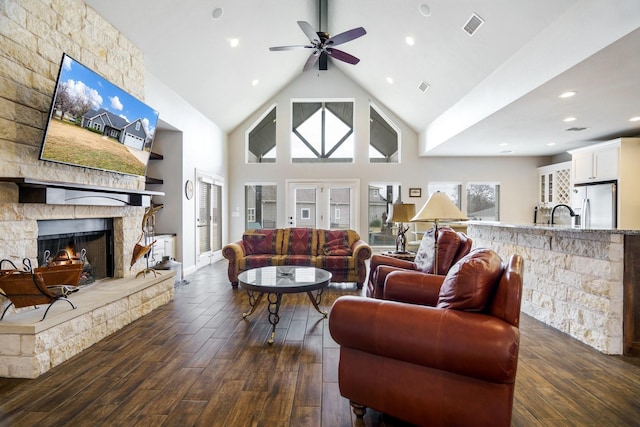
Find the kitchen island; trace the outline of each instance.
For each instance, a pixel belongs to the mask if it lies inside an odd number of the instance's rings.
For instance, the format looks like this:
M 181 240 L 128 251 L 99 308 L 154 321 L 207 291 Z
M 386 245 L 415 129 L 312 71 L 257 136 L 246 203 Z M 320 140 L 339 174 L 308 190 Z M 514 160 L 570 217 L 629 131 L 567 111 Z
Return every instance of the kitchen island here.
M 494 249 L 504 260 L 514 253 L 523 256 L 525 270 L 522 303 L 523 312 L 553 327 L 606 354 L 640 354 L 640 289 L 636 290 L 640 284 L 640 230 L 601 230 L 529 224 L 519 225 L 479 222 L 468 222 L 467 233 L 474 241 L 474 247 L 488 247 Z

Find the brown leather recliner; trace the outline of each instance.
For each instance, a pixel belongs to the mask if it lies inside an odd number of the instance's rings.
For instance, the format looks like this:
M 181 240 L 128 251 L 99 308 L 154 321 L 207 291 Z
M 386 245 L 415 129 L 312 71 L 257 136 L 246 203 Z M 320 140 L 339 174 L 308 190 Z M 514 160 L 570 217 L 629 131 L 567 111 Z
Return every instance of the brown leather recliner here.
M 464 232 L 457 232 L 448 227 L 442 227 L 438 229 L 438 275 L 446 275 L 450 268 L 454 264 L 471 250 L 473 241 Z M 416 262 L 398 259 L 388 256 L 378 254 L 372 256 L 370 262 L 369 278 L 368 278 L 366 295 L 375 298 L 382 298 L 384 287 L 385 278 L 390 273 L 402 269 L 417 271 L 421 271 Z M 433 265 L 429 265 L 422 273 L 433 273 Z
M 452 267 L 446 277 L 408 271 L 389 273 L 384 297 L 398 299 L 394 301 L 351 296 L 340 297 L 334 302 L 329 319 L 330 334 L 340 346 L 339 383 L 341 395 L 349 399 L 356 415 L 363 416 L 368 407 L 417 425 L 442 426 L 510 426 L 520 340 L 519 324 L 522 286 L 523 262 L 521 256 L 513 255 L 505 266 L 499 256 L 490 249 L 475 249 Z

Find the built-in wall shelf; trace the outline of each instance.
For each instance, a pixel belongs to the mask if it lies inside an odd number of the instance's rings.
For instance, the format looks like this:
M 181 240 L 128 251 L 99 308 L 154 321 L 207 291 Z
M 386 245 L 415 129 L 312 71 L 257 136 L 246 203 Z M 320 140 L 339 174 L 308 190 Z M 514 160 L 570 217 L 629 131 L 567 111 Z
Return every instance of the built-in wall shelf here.
M 0 177 L 0 181 L 15 183 L 19 189 L 19 203 L 39 203 L 59 205 L 89 205 L 112 206 L 141 206 L 146 207 L 151 206 L 151 196 L 164 196 L 164 192 L 141 190 L 120 189 L 108 187 L 102 187 L 83 184 L 41 180 L 28 178 Z
M 145 180 L 145 183 L 148 185 L 152 184 L 153 185 L 160 185 L 164 183 L 164 180 L 162 179 L 150 177 L 147 176 Z

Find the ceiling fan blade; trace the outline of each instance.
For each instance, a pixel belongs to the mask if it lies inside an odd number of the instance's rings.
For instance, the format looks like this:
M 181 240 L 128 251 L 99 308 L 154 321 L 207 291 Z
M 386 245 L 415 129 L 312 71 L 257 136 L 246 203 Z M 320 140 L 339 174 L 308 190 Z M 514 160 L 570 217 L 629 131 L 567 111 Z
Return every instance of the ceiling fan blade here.
M 291 50 L 309 48 L 313 48 L 313 46 L 309 45 L 291 45 L 289 46 L 282 46 L 270 47 L 269 50 L 272 51 L 278 51 Z
M 357 64 L 360 60 L 360 59 L 343 51 L 337 49 L 331 48 L 327 48 L 326 51 L 328 55 L 334 58 L 350 64 Z
M 319 51 L 315 51 L 312 55 L 310 55 L 305 64 L 303 68 L 303 71 L 307 71 L 313 68 L 319 59 L 320 53 Z
M 301 29 L 312 43 L 315 41 L 315 42 L 319 42 L 319 38 L 317 34 L 313 29 L 313 28 L 308 22 L 304 21 L 297 21 L 298 24 Z
M 328 47 L 329 45 L 334 46 L 345 43 L 360 37 L 366 34 L 366 30 L 362 27 L 358 27 L 344 32 L 331 37 L 325 43 Z

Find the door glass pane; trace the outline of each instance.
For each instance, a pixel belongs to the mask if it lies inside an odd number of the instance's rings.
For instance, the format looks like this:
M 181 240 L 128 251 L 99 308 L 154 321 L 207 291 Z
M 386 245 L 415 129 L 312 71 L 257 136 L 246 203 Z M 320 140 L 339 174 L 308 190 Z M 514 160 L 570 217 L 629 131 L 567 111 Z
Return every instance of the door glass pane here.
M 277 185 L 245 185 L 245 205 L 246 209 L 245 222 L 245 229 L 270 228 L 276 228 L 277 202 L 276 204 Z
M 222 208 L 222 191 L 221 186 L 214 184 L 211 187 L 211 197 L 212 203 L 211 210 L 212 214 L 211 227 L 211 251 L 222 250 Z
M 316 193 L 316 188 L 297 188 L 295 191 L 295 200 L 296 222 L 295 220 L 296 227 L 316 227 L 316 208 L 317 204 Z
M 351 215 L 351 188 L 329 188 L 330 201 L 329 199 L 330 207 L 329 211 L 330 213 L 330 229 L 350 229 L 351 227 L 350 221 Z
M 197 220 L 198 242 L 198 253 L 201 254 L 212 250 L 211 234 L 212 200 L 212 185 L 204 181 L 198 180 L 198 216 Z

